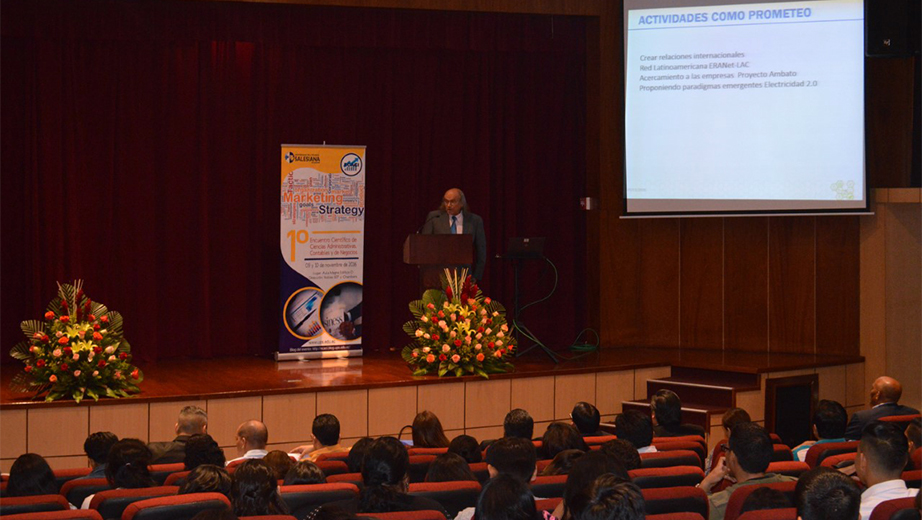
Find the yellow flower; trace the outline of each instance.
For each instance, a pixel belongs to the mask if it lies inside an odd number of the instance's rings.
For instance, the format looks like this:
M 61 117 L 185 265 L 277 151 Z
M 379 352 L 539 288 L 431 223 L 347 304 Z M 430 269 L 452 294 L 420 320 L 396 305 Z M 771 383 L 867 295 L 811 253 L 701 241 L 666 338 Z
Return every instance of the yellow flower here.
M 77 336 L 80 331 L 85 332 L 89 331 L 92 327 L 89 323 L 84 322 L 79 324 L 69 325 L 66 328 L 66 332 L 68 336 L 72 338 Z
M 78 352 L 86 350 L 92 350 L 93 344 L 90 342 L 84 341 L 80 341 L 72 344 L 72 348 L 74 352 Z

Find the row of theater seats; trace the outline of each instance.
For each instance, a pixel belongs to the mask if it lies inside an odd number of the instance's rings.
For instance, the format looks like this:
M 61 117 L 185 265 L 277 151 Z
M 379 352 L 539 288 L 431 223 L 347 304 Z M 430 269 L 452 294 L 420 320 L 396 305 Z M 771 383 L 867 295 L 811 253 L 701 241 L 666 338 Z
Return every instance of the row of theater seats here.
M 67 503 L 80 504 L 87 495 L 96 494 L 91 508 L 102 514 L 103 518 L 128 518 L 149 519 L 186 517 L 175 510 L 168 516 L 159 516 L 158 511 L 168 507 L 181 507 L 184 511 L 212 503 L 201 495 L 175 496 L 178 489 L 174 484 L 188 474 L 181 464 L 151 466 L 152 476 L 163 486 L 136 490 L 110 490 L 105 479 L 73 479 L 87 474 L 88 469 L 58 470 L 55 474 L 61 486 L 61 494 L 42 497 L 8 498 L 0 499 L 0 515 L 43 509 L 62 509 Z M 700 454 L 704 448 L 704 440 L 699 437 L 682 438 L 655 439 L 659 452 L 641 454 L 642 467 L 630 472 L 632 478 L 643 490 L 649 514 L 692 513 L 707 517 L 707 497 L 695 486 L 704 476 Z M 342 453 L 320 456 L 318 464 L 327 476 L 328 484 L 308 486 L 281 486 L 280 491 L 297 518 L 302 518 L 320 504 L 353 496 L 362 487 L 361 474 L 349 472 Z M 437 500 L 452 514 L 466 507 L 473 506 L 488 475 L 485 462 L 470 464 L 471 469 L 481 482 L 421 483 L 432 460 L 446 448 L 411 448 L 411 492 Z M 808 461 L 830 466 L 853 457 L 856 443 L 821 444 L 811 449 L 807 456 Z M 792 461 L 789 448 L 779 443 L 775 450 L 777 460 L 770 465 L 769 471 L 796 477 L 810 468 L 810 464 Z M 531 484 L 536 497 L 561 497 L 567 476 L 540 476 Z M 918 487 L 922 474 L 922 453 L 917 449 L 912 458 L 915 468 L 903 475 L 910 487 Z M 615 436 L 586 439 L 594 450 Z M 538 461 L 539 472 L 549 464 L 549 460 Z

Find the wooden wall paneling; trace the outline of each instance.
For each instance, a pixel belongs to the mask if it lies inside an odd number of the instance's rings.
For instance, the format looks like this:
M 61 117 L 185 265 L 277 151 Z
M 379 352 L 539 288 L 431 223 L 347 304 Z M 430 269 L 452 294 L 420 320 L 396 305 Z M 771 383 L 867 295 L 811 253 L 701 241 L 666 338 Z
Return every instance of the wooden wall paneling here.
M 634 251 L 622 251 L 622 254 L 632 254 L 639 257 L 638 271 L 634 274 L 638 279 L 640 290 L 639 299 L 627 303 L 637 305 L 640 311 L 640 336 L 635 344 L 639 346 L 664 347 L 679 347 L 679 219 L 646 219 L 639 222 L 640 237 L 639 248 Z
M 374 437 L 384 435 L 397 435 L 403 426 L 411 425 L 416 415 L 417 403 L 417 386 L 406 386 L 402 387 L 378 388 L 368 389 L 368 435 Z
M 769 352 L 815 353 L 815 269 L 815 217 L 780 217 L 771 219 L 769 225 Z
M 866 59 L 866 97 L 867 101 L 866 116 L 867 145 L 866 162 L 868 181 L 872 187 L 910 187 L 912 161 L 913 91 L 916 81 L 913 58 L 888 58 L 884 59 Z
M 313 420 L 316 415 L 316 393 L 300 393 L 298 394 L 276 395 L 263 395 L 263 403 L 262 420 L 270 429 L 270 441 L 274 443 L 283 443 L 303 441 L 311 439 L 311 428 Z
M 511 379 L 511 409 L 521 408 L 529 412 L 534 421 L 540 421 L 553 420 L 554 414 L 555 376 L 546 376 L 548 377 L 521 378 Z
M 634 386 L 634 398 L 635 400 L 648 398 L 647 387 L 647 381 L 654 379 L 658 379 L 670 377 L 671 373 L 671 367 L 666 366 L 664 367 L 654 367 L 639 369 L 635 369 Z
M 640 247 L 640 222 L 636 220 L 619 220 L 613 212 L 605 211 L 602 216 L 603 233 L 600 240 L 602 253 L 599 265 L 601 286 L 599 290 L 602 295 L 600 309 L 602 318 L 600 334 L 603 345 L 633 346 L 641 344 L 643 337 L 642 315 L 639 303 L 643 291 L 643 287 L 639 273 L 641 261 L 637 252 Z
M 146 443 L 150 442 L 149 436 L 149 403 L 140 403 L 115 406 L 93 406 L 89 408 L 89 433 L 109 431 L 115 434 L 119 439 L 130 438 L 140 439 Z
M 83 468 L 88 466 L 88 461 L 87 456 L 83 455 L 81 456 L 51 457 L 45 457 L 47 463 L 48 463 L 52 470 L 73 469 Z
M 175 428 L 179 414 L 182 408 L 186 406 L 197 406 L 207 411 L 207 403 L 204 399 L 195 401 L 163 402 L 155 402 L 149 403 L 149 435 L 148 437 L 150 442 L 163 442 L 172 440 L 176 437 Z M 208 433 L 211 434 L 210 423 Z
M 613 416 L 622 412 L 622 401 L 633 399 L 634 391 L 634 371 L 628 370 L 627 371 L 611 372 L 601 372 L 596 374 L 596 400 L 595 405 L 603 416 Z
M 860 265 L 859 221 L 857 216 L 816 217 L 816 352 L 826 354 L 859 355 L 859 289 Z
M 444 429 L 462 430 L 465 424 L 464 409 L 464 401 L 465 395 L 463 382 L 458 383 L 423 385 L 419 386 L 417 392 L 417 411 L 430 410 L 439 417 Z
M 496 439 L 501 438 L 504 434 L 503 426 L 489 426 L 491 427 L 467 428 L 464 431 L 465 434 L 473 437 L 479 441 Z M 535 436 L 540 435 L 536 425 L 535 432 Z
M 594 405 L 596 401 L 596 373 L 583 374 L 560 376 L 556 376 L 555 381 L 555 397 L 554 418 L 560 420 L 568 420 L 574 405 L 578 402 L 587 402 Z
M 872 209 L 875 214 L 861 217 L 860 226 L 859 333 L 860 354 L 865 357 L 865 371 L 864 388 L 868 389 L 875 378 L 886 371 L 886 283 L 886 225 L 889 213 L 888 204 L 882 203 L 887 194 L 887 189 L 877 189 L 872 192 Z
M 347 438 L 368 436 L 368 390 L 348 390 L 343 391 L 318 392 L 317 397 L 317 414 L 330 413 L 336 415 L 341 424 L 341 437 Z
M 725 219 L 709 218 L 681 219 L 680 260 L 681 264 L 680 309 L 680 344 L 682 348 L 723 349 L 723 228 Z
M 768 219 L 764 217 L 757 218 L 726 218 L 724 225 L 724 321 L 725 325 L 724 346 L 725 350 L 738 350 L 756 352 L 768 352 Z
M 15 458 L 27 452 L 27 410 L 8 410 L 0 410 L 0 450 L 0 458 L 6 459 Z
M 53 456 L 72 456 L 84 454 L 83 445 L 89 433 L 89 407 L 74 405 L 72 406 L 37 409 L 30 409 L 27 414 L 28 426 L 28 450 L 46 457 Z M 66 435 L 62 435 L 63 430 L 66 429 Z
M 846 402 L 841 403 L 846 407 L 863 406 L 868 402 L 869 388 L 865 383 L 865 363 L 847 364 L 846 371 L 846 389 L 847 393 Z
M 819 379 L 819 386 L 818 391 L 819 399 L 833 400 L 845 406 L 848 398 L 847 385 L 847 366 L 843 365 L 842 366 L 822 367 L 815 369 Z
M 600 52 L 600 22 L 597 17 L 586 20 L 586 109 L 585 119 L 586 123 L 585 136 L 586 158 L 586 189 L 585 196 L 594 198 L 597 204 L 600 200 L 601 192 L 600 182 L 601 142 L 600 124 L 602 113 L 611 113 L 589 107 L 599 107 L 601 103 L 600 95 L 601 79 Z M 596 330 L 601 329 L 600 306 L 600 278 L 599 261 L 601 249 L 599 240 L 586 239 L 586 282 L 588 290 L 586 292 L 586 308 L 589 314 L 589 326 Z M 600 212 L 598 208 L 585 212 L 586 238 L 600 236 Z
M 510 379 L 505 380 L 469 381 L 465 383 L 465 429 L 489 426 L 501 426 L 506 414 L 510 411 L 511 393 Z
M 917 408 L 922 404 L 922 381 L 919 376 L 922 371 L 922 204 L 888 203 L 889 214 L 886 229 L 886 363 L 886 374 L 899 380 L 903 386 L 903 403 Z M 891 189 L 891 201 L 894 196 Z M 884 374 L 872 374 L 876 377 Z
M 248 397 L 221 399 L 208 399 L 207 408 L 209 425 L 207 431 L 220 446 L 235 446 L 237 428 L 246 421 L 253 420 L 262 420 L 262 397 Z M 267 425 L 268 431 L 268 442 L 274 442 L 272 425 Z

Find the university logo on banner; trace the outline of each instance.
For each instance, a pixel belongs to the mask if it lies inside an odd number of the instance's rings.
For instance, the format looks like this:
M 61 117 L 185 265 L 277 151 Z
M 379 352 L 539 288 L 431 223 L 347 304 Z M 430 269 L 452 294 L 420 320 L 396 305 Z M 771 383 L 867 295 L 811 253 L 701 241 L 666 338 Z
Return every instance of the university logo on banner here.
M 281 202 L 280 253 L 281 257 L 280 328 L 278 359 L 337 357 L 361 355 L 365 200 L 365 146 L 297 145 L 282 145 L 281 150 Z

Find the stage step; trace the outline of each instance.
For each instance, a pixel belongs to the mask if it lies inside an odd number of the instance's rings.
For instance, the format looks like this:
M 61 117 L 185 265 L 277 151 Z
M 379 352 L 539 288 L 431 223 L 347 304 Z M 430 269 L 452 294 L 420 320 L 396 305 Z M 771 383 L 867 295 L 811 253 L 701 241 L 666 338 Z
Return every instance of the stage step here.
M 727 408 L 723 407 L 717 407 L 706 405 L 700 405 L 692 403 L 683 403 L 682 410 L 682 423 L 693 424 L 703 427 L 707 433 L 710 428 L 710 417 L 715 414 L 720 415 L 724 413 Z M 636 401 L 622 401 L 622 409 L 627 410 L 631 409 L 639 411 L 645 414 L 650 414 L 650 405 L 649 401 L 634 400 Z

